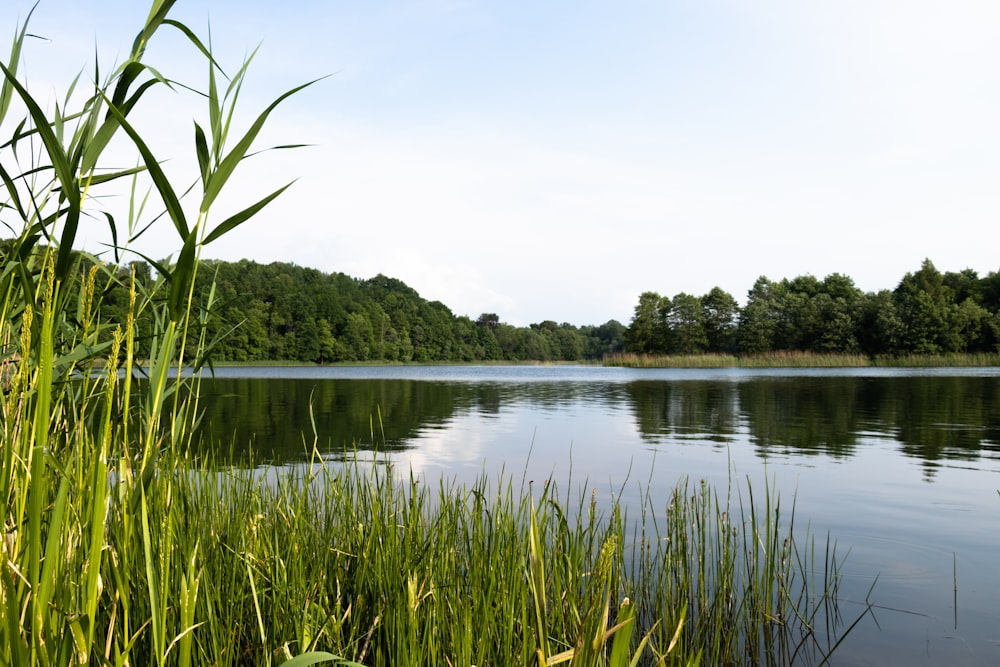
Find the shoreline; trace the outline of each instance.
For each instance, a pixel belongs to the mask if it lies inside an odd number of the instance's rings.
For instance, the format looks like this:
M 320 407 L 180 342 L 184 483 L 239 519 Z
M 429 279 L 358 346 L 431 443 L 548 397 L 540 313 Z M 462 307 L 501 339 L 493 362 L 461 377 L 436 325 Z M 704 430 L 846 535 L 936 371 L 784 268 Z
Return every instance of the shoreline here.
M 313 367 L 369 366 L 373 367 L 394 366 L 406 367 L 429 366 L 589 366 L 635 368 L 854 368 L 880 367 L 891 368 L 980 367 L 1000 367 L 1000 353 L 956 353 L 927 355 L 915 354 L 895 356 L 881 355 L 874 357 L 858 354 L 824 354 L 791 351 L 742 356 L 725 354 L 666 355 L 615 354 L 601 360 L 559 361 L 407 361 L 353 361 L 321 363 L 288 360 L 214 361 L 211 366 L 222 368 L 243 367 Z

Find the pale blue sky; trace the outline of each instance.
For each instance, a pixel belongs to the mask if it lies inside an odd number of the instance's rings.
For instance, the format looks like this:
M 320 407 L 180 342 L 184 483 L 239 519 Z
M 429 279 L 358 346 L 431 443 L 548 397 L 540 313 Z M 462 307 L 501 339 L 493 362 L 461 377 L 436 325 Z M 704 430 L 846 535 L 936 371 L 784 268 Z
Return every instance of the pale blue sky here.
M 717 284 L 742 301 L 755 279 L 846 273 L 865 291 L 890 288 L 928 256 L 942 270 L 1000 270 L 997 226 L 1000 202 L 1000 6 L 992 2 L 731 0 L 640 2 L 313 1 L 283 3 L 180 0 L 173 15 L 203 33 L 209 21 L 221 62 L 236 70 L 244 53 L 261 42 L 242 105 L 246 123 L 273 97 L 304 80 L 333 75 L 280 106 L 262 144 L 308 142 L 315 147 L 254 160 L 220 206 L 216 220 L 293 177 L 300 181 L 260 217 L 205 250 L 208 257 L 291 262 L 365 278 L 383 272 L 471 317 L 488 310 L 517 325 L 548 319 L 583 324 L 628 319 L 641 291 L 703 294 Z M 147 10 L 143 2 L 41 0 L 31 28 L 52 42 L 34 42 L 26 52 L 29 77 L 57 91 L 92 58 L 96 39 L 107 65 L 126 51 Z M 193 172 L 192 116 L 204 113 L 187 98 L 160 93 L 145 110 L 162 155 L 183 181 Z M 173 77 L 200 86 L 204 72 L 181 39 L 163 33 L 146 60 Z M 0 35 L 8 35 L 33 2 L 5 0 Z M 156 255 L 177 249 L 168 227 L 137 246 Z

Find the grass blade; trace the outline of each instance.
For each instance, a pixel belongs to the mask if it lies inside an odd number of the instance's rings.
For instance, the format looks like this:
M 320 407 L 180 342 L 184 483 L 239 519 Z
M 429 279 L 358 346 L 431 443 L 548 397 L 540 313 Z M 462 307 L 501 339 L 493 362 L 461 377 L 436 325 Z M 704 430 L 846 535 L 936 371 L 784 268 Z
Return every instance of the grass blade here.
M 295 93 L 315 83 L 322 79 L 316 79 L 291 89 L 281 95 L 261 113 L 248 131 L 232 150 L 225 156 L 211 175 L 199 210 L 203 212 L 208 210 L 234 171 L 239 162 L 245 157 L 271 112 L 284 100 Z
M 282 187 L 259 201 L 253 205 L 230 217 L 221 223 L 205 237 L 203 244 L 207 244 L 229 232 L 236 227 L 254 216 L 267 205 L 281 194 L 294 183 L 294 181 Z
M 140 153 L 156 188 L 162 199 L 169 215 L 181 237 L 186 240 L 190 236 L 190 232 L 186 219 L 175 190 L 165 175 L 156 158 L 138 132 L 118 109 L 105 98 L 109 103 L 109 111 L 118 121 L 122 128 L 129 136 Z

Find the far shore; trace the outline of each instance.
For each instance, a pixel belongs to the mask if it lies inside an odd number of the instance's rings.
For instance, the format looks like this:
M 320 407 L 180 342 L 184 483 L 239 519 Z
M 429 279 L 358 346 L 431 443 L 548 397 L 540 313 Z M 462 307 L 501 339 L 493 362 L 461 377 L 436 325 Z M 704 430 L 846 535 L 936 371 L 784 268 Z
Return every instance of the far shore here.
M 1000 367 L 1000 353 L 969 353 L 886 355 L 872 357 L 860 354 L 824 354 L 795 351 L 784 351 L 753 355 L 704 354 L 670 355 L 647 355 L 624 353 L 608 356 L 601 360 L 564 361 L 365 361 L 327 362 L 321 363 L 283 360 L 273 361 L 261 360 L 247 361 L 221 360 L 213 361 L 214 367 L 271 367 L 360 366 L 463 366 L 588 365 L 637 368 L 847 368 L 874 367 Z

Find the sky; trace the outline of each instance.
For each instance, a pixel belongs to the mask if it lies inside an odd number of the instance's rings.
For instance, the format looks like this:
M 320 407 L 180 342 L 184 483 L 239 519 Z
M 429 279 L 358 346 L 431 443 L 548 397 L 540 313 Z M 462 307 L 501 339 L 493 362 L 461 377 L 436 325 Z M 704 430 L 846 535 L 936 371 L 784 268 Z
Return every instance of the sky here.
M 280 3 L 251 0 L 178 1 L 171 15 L 211 41 L 222 68 L 232 74 L 258 45 L 237 105 L 233 132 L 244 130 L 272 100 L 296 85 L 325 76 L 278 106 L 257 146 L 309 143 L 305 148 L 264 153 L 241 165 L 209 221 L 219 221 L 294 179 L 292 187 L 254 219 L 203 249 L 205 258 L 283 262 L 364 278 L 385 273 L 472 319 L 487 311 L 516 326 L 547 320 L 583 325 L 615 319 L 627 324 L 642 292 L 704 294 L 717 285 L 742 302 L 756 279 L 844 273 L 866 292 L 892 288 L 927 257 L 942 271 L 976 270 L 982 276 L 1000 268 L 1000 2 L 955 0 L 720 0 L 480 2 L 475 0 L 302 0 Z M 38 98 L 61 99 L 76 73 L 89 82 L 96 53 L 104 73 L 125 57 L 149 7 L 139 0 L 40 0 L 29 29 L 38 36 L 25 49 L 25 72 Z M 150 94 L 133 114 L 172 177 L 186 187 L 195 175 L 193 118 L 204 124 L 208 112 L 197 96 L 163 89 Z M 208 67 L 180 33 L 169 28 L 154 37 L 144 60 L 168 77 L 205 91 Z M 157 258 L 176 253 L 181 245 L 170 224 L 157 224 L 132 246 Z M 11 36 L 35 0 L 1 0 L 0 37 Z M 129 204 L 123 193 L 98 202 L 123 221 Z M 106 228 L 95 222 L 81 233 L 94 248 L 107 241 Z

